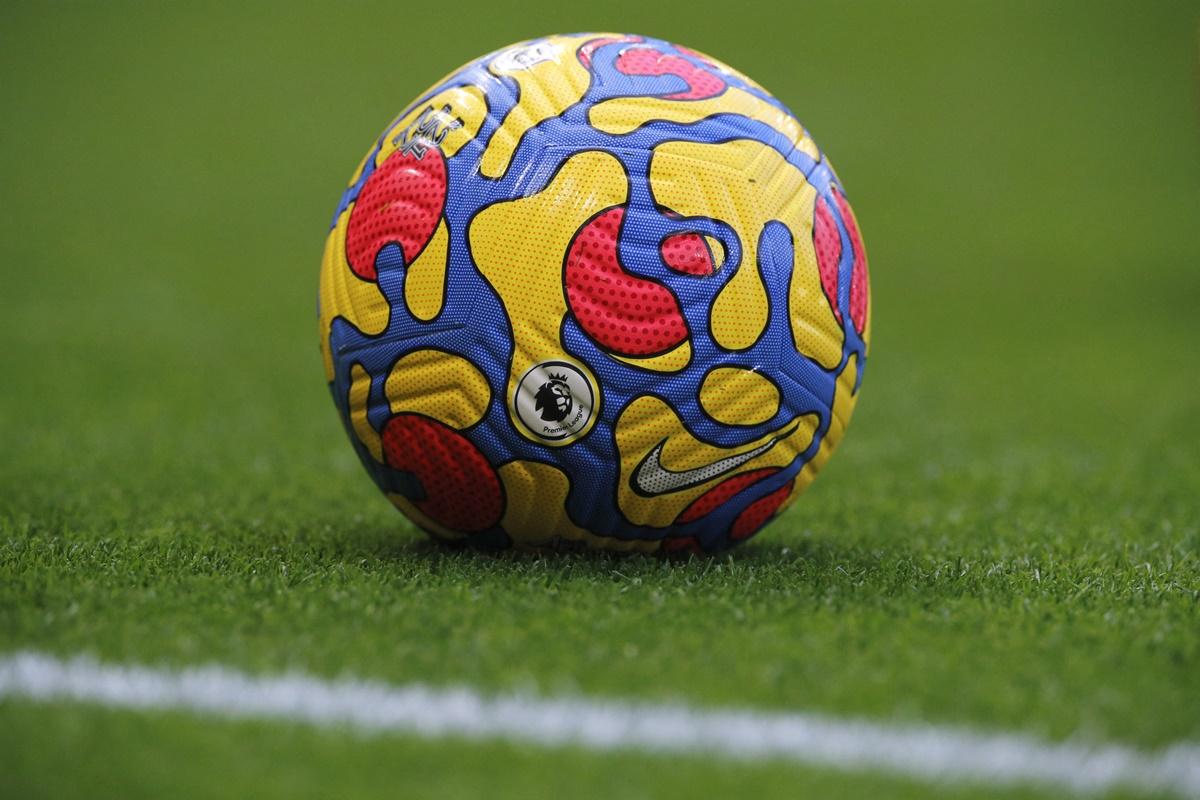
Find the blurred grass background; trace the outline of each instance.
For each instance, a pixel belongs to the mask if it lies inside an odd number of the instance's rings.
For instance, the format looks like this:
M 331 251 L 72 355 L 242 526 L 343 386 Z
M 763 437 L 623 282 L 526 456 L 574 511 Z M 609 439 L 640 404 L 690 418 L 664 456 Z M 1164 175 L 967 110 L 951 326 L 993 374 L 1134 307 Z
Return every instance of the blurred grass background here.
M 105 4 L 8 4 L 0 36 L 3 109 L 0 169 L 8 211 L 0 220 L 6 266 L 3 366 L 13 381 L 6 434 L 30 457 L 49 443 L 101 465 L 121 446 L 97 417 L 161 434 L 126 438 L 153 470 L 174 469 L 177 437 L 195 437 L 199 459 L 311 457 L 313 435 L 345 454 L 312 366 L 314 277 L 326 221 L 346 176 L 383 124 L 414 95 L 453 66 L 509 41 L 556 30 L 618 29 L 650 32 L 713 53 L 759 79 L 793 108 L 837 164 L 863 220 L 872 263 L 878 349 L 858 423 L 918 414 L 949 426 L 930 430 L 962 444 L 981 436 L 1010 442 L 1166 434 L 1174 422 L 1162 393 L 1195 377 L 1184 352 L 1196 341 L 1198 187 L 1196 13 L 1191 5 L 1003 3 L 747 5 L 730 18 L 717 3 L 676 14 L 669 5 L 635 3 L 595 6 L 466 4 L 449 15 L 439 5 Z M 10 480 L 46 458 L 8 459 Z M 262 426 L 295 431 L 293 436 L 256 437 Z
M 1199 513 L 1200 143 L 1196 4 L 1183 2 L 690 4 L 511 4 L 471 1 L 458 4 L 6 3 L 0 11 L 0 258 L 0 376 L 0 645 L 184 663 L 212 658 L 258 669 L 292 665 L 389 677 L 632 693 L 1008 726 L 1061 737 L 1078 731 L 1150 745 L 1200 735 L 1189 701 L 1200 689 Z M 426 548 L 368 482 L 346 442 L 323 383 L 315 336 L 316 274 L 328 219 L 348 175 L 384 124 L 433 80 L 482 52 L 543 33 L 586 30 L 648 32 L 710 53 L 755 77 L 791 107 L 838 167 L 865 233 L 872 271 L 875 337 L 863 395 L 845 444 L 805 499 L 729 562 L 673 566 L 589 560 L 499 562 L 448 557 Z M 113 742 L 157 742 L 163 724 L 79 722 L 72 710 L 54 724 L 138 730 Z M 43 723 L 14 709 L 12 737 Z M 675 659 L 693 671 L 680 685 Z

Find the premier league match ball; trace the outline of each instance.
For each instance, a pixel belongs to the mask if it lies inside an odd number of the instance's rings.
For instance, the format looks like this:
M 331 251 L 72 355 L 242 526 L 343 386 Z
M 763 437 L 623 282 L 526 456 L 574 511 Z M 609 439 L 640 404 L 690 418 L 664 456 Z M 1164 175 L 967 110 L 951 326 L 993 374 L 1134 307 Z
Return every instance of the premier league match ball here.
M 547 37 L 500 50 L 462 67 L 418 97 L 383 131 L 353 174 L 333 214 L 320 277 L 319 331 L 326 378 L 354 449 L 387 498 L 431 537 L 489 548 L 582 546 L 649 552 L 716 552 L 746 540 L 789 506 L 810 483 L 842 438 L 856 401 L 867 356 L 871 313 L 865 251 L 846 193 L 824 154 L 789 110 L 753 80 L 707 55 L 657 39 L 633 35 L 585 34 Z

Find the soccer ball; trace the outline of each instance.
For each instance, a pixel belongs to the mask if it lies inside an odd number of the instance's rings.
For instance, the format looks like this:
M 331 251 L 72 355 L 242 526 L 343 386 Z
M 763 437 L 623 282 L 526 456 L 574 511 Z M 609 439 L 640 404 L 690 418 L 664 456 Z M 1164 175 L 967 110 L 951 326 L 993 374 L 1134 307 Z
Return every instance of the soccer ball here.
M 866 256 L 857 224 L 835 172 L 795 116 L 756 82 L 711 57 L 661 40 L 634 35 L 584 34 L 549 37 L 516 45 L 469 63 L 421 95 L 379 137 L 353 175 L 332 218 L 320 278 L 319 327 L 326 379 L 354 447 L 376 483 L 405 515 L 435 538 L 494 548 L 586 546 L 635 551 L 718 552 L 752 536 L 801 493 L 840 442 L 854 407 L 868 351 L 870 310 Z

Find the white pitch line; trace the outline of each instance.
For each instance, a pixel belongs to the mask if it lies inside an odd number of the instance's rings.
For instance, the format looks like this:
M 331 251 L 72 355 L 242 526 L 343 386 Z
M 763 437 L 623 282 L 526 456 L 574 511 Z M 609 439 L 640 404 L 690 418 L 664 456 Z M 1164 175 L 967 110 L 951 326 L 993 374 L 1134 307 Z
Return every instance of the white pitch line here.
M 710 709 L 632 701 L 539 698 L 527 695 L 487 695 L 470 688 L 435 688 L 345 679 L 329 680 L 295 674 L 257 676 L 214 665 L 179 670 L 104 664 L 83 655 L 65 660 L 27 651 L 0 658 L 0 696 L 41 701 L 81 701 L 120 709 L 183 710 L 224 718 L 264 718 L 320 726 L 345 726 L 368 732 L 392 732 L 427 737 L 501 738 L 550 746 L 570 745 L 597 751 L 623 750 L 675 754 L 699 754 L 743 760 L 779 759 L 846 770 L 878 770 L 924 780 L 1005 784 L 1044 784 L 1083 793 L 1099 793 L 1119 787 L 1200 798 L 1200 743 L 1181 743 L 1153 753 L 1124 746 L 1045 741 L 1022 735 L 988 733 L 947 726 L 890 724 L 802 713 Z

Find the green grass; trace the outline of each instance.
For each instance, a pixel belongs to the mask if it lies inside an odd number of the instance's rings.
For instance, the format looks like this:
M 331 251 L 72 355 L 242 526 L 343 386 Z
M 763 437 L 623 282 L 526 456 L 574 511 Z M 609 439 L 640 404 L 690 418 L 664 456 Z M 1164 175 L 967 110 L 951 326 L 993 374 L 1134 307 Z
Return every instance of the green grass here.
M 0 653 L 24 648 L 178 666 L 211 660 L 258 671 L 297 667 L 319 674 L 785 709 L 966 725 L 1151 747 L 1200 736 L 1200 461 L 1200 377 L 1197 373 L 1200 159 L 1196 146 L 1196 12 L 1186 5 L 897 5 L 752 10 L 732 24 L 715 3 L 676 19 L 647 4 L 593 12 L 561 7 L 475 19 L 465 12 L 448 32 L 428 5 L 280 11 L 267 6 L 151 7 L 123 13 L 97 6 L 11 7 L 0 13 L 0 192 L 4 284 L 0 298 Z M 863 397 L 845 443 L 805 499 L 752 543 L 724 558 L 678 562 L 600 556 L 498 557 L 445 551 L 424 542 L 376 492 L 352 455 L 322 381 L 313 323 L 316 270 L 326 223 L 342 182 L 378 128 L 425 85 L 462 61 L 509 41 L 550 30 L 642 29 L 709 51 L 754 75 L 792 106 L 831 155 L 852 194 L 871 254 L 876 332 Z M 648 796 L 981 796 L 979 788 L 936 787 L 771 763 L 749 765 L 317 732 L 286 726 L 0 702 L 0 796 L 260 795 L 503 795 Z
M 16 769 L 0 776 L 0 791 L 12 797 L 70 796 L 84 783 L 91 797 L 156 798 L 193 794 L 264 798 L 393 797 L 477 797 L 484 790 L 489 798 L 564 797 L 584 791 L 596 796 L 640 799 L 751 796 L 813 796 L 850 799 L 866 797 L 1022 800 L 1046 796 L 1027 790 L 1002 791 L 975 785 L 937 787 L 869 775 L 848 775 L 826 770 L 801 769 L 787 763 L 748 764 L 628 753 L 614 758 L 566 748 L 551 752 L 502 744 L 364 738 L 342 731 L 316 732 L 309 729 L 261 723 L 218 723 L 174 715 L 142 716 L 124 712 L 95 712 L 81 707 L 8 706 L 0 740 Z M 72 769 L 64 773 L 60 763 L 65 752 L 73 756 Z M 219 790 L 213 788 L 214 774 L 220 774 Z M 1109 798 L 1133 796 L 1114 791 Z M 99 739 L 109 744 L 102 749 L 94 745 Z

